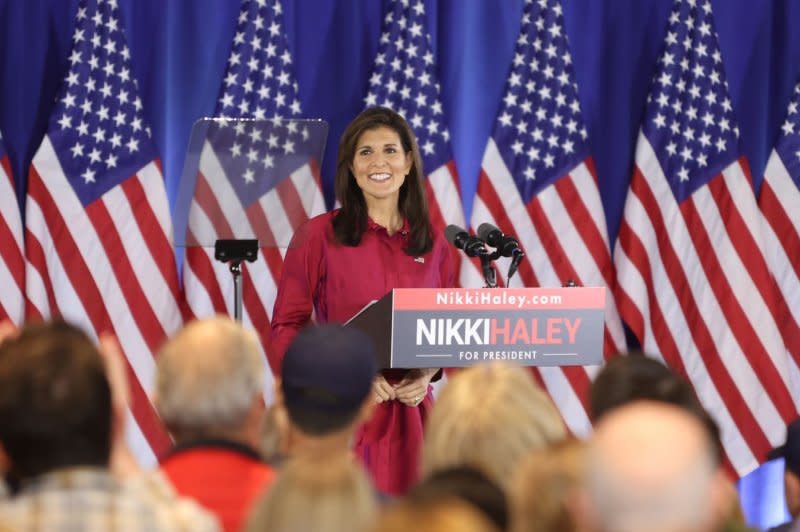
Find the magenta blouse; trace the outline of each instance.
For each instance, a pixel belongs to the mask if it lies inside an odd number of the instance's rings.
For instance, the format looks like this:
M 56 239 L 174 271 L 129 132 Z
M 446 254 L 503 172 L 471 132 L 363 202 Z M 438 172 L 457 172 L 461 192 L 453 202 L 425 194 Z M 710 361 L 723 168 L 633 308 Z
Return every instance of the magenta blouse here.
M 372 300 L 377 300 L 393 288 L 454 287 L 455 275 L 448 245 L 441 234 L 435 234 L 432 250 L 418 258 L 405 253 L 409 232 L 407 220 L 400 231 L 391 236 L 371 219 L 359 245 L 354 247 L 342 245 L 335 241 L 331 224 L 335 211 L 312 218 L 298 229 L 286 254 L 272 318 L 271 348 L 268 357 L 273 373 L 278 373 L 284 353 L 297 332 L 311 320 L 313 309 L 317 322 L 345 322 Z M 397 401 L 391 401 L 378 405 L 372 418 L 358 431 L 354 450 L 360 456 L 379 490 L 389 494 L 402 494 L 416 481 L 426 413 L 432 403 L 431 389 L 419 407 L 409 407 Z M 404 370 L 388 370 L 383 373 L 390 383 L 400 381 Z

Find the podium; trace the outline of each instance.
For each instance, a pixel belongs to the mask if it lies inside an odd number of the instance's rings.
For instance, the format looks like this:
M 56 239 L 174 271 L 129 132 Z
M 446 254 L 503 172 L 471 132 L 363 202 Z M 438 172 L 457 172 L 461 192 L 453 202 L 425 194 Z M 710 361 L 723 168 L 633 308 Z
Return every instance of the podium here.
M 414 368 L 465 367 L 496 360 L 527 366 L 595 365 L 602 363 L 606 288 L 602 287 L 569 287 L 561 288 L 406 289 L 395 289 L 363 309 L 345 324 L 362 330 L 375 342 L 379 368 Z

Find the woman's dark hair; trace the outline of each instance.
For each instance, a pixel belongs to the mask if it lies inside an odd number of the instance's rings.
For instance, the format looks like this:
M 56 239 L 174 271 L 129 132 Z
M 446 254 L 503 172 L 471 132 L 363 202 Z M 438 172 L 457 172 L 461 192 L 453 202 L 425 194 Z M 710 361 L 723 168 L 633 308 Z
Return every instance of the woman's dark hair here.
M 400 213 L 409 223 L 410 231 L 406 253 L 413 256 L 424 254 L 432 248 L 432 232 L 424 186 L 421 158 L 414 133 L 403 117 L 388 108 L 380 107 L 372 107 L 362 112 L 349 124 L 342 136 L 339 145 L 335 181 L 335 194 L 341 205 L 341 209 L 337 215 L 333 217 L 332 224 L 336 240 L 344 245 L 357 246 L 367 228 L 367 207 L 363 193 L 357 184 L 351 169 L 359 138 L 366 131 L 386 126 L 398 133 L 404 153 L 411 153 L 412 165 L 399 192 L 398 206 Z

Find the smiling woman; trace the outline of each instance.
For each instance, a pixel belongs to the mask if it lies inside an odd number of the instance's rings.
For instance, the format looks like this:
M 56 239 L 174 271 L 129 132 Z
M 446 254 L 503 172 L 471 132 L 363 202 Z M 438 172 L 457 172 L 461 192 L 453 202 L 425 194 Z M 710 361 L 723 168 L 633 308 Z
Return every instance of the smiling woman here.
M 399 192 L 412 165 L 411 153 L 404 150 L 401 144 L 399 136 L 394 130 L 388 127 L 380 127 L 366 131 L 361 135 L 351 167 L 351 171 L 359 187 L 362 191 L 370 213 L 376 213 L 384 211 L 390 215 L 399 215 L 398 206 Z
M 377 107 L 362 112 L 349 125 L 341 138 L 337 160 L 336 191 L 341 209 L 313 218 L 298 229 L 286 254 L 272 321 L 272 346 L 268 353 L 273 372 L 279 374 L 284 351 L 299 330 L 310 321 L 313 309 L 318 322 L 345 322 L 372 300 L 376 300 L 394 288 L 454 287 L 455 277 L 450 253 L 442 235 L 432 233 L 422 179 L 424 175 L 415 136 L 406 122 L 400 115 L 388 109 Z M 375 377 L 372 390 L 377 407 L 373 415 L 355 437 L 355 450 L 371 474 L 377 489 L 390 494 L 402 494 L 415 482 L 424 421 L 432 400 L 430 382 L 436 373 L 435 369 L 386 369 Z

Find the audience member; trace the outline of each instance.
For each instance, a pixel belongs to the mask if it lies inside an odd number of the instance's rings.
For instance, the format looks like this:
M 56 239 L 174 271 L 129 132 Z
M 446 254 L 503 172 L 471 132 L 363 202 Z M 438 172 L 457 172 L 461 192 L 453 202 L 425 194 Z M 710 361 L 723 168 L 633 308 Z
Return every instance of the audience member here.
M 9 492 L 6 476 L 8 474 L 9 464 L 7 459 L 0 446 L 0 500 L 8 496 Z M 11 321 L 6 319 L 7 320 L 0 320 L 0 344 L 16 335 L 17 329 Z
M 252 504 L 273 481 L 274 471 L 261 460 L 259 451 L 266 408 L 263 396 L 265 362 L 260 352 L 255 334 L 228 318 L 216 317 L 190 323 L 165 344 L 158 357 L 154 404 L 165 425 L 177 444 L 161 461 L 160 470 L 172 483 L 178 492 L 194 499 L 217 515 L 226 531 L 239 531 Z
M 592 384 L 590 395 L 590 407 L 592 420 L 596 423 L 608 413 L 621 406 L 639 400 L 648 400 L 671 404 L 697 417 L 706 428 L 713 442 L 718 468 L 723 469 L 722 459 L 724 454 L 718 425 L 703 407 L 690 384 L 659 361 L 639 353 L 624 356 L 618 356 L 609 361 L 601 370 Z M 725 477 L 727 481 L 720 491 L 727 503 L 720 507 L 723 517 L 722 531 L 731 532 L 752 530 L 746 526 L 737 491 L 733 482 Z
M 282 448 L 282 442 L 283 436 L 287 431 L 287 424 L 286 415 L 283 407 L 279 408 L 275 404 L 266 411 L 259 448 L 260 453 L 265 462 L 274 468 L 279 467 L 284 458 Z
M 587 452 L 585 488 L 585 506 L 581 521 L 582 525 L 595 532 L 708 532 L 719 526 L 719 484 L 721 473 L 717 466 L 714 446 L 705 427 L 697 417 L 673 405 L 648 401 L 640 401 L 619 407 L 608 413 L 597 424 Z
M 573 532 L 577 530 L 577 525 L 575 499 L 581 488 L 585 474 L 585 443 L 576 439 L 568 439 L 533 453 L 525 459 L 515 477 L 511 494 L 512 532 Z
M 305 455 L 289 459 L 282 469 L 274 485 L 254 508 L 246 527 L 247 532 L 294 532 L 303 531 L 326 532 L 365 532 L 374 522 L 377 512 L 377 502 L 375 492 L 365 472 L 352 453 L 337 453 L 329 455 Z
M 534 381 L 529 371 L 523 367 L 501 364 L 488 364 L 468 368 L 451 377 L 439 396 L 428 420 L 422 456 L 422 472 L 424 477 L 438 470 L 466 464 L 480 470 L 507 492 L 510 479 L 523 457 L 535 450 L 566 438 L 566 431 L 559 413 L 547 395 Z
M 476 509 L 480 510 L 499 530 L 503 531 L 508 529 L 509 514 L 506 496 L 501 488 L 480 471 L 472 467 L 466 466 L 459 466 L 436 471 L 424 479 L 410 490 L 404 499 L 414 502 L 421 502 L 444 498 L 450 499 L 455 498 L 467 503 Z
M 333 324 L 306 327 L 295 337 L 287 350 L 281 368 L 276 404 L 284 412 L 276 412 L 278 425 L 285 425 L 283 444 L 284 454 L 290 456 L 347 452 L 351 449 L 355 430 L 370 417 L 374 404 L 370 391 L 377 370 L 373 343 L 363 332 Z
M 438 532 L 447 531 L 470 532 L 495 532 L 499 531 L 483 513 L 462 499 L 455 497 L 447 498 L 445 497 L 427 501 L 412 500 L 405 500 L 390 506 L 379 518 L 372 532 Z
M 670 403 L 696 413 L 705 412 L 689 383 L 680 377 L 659 361 L 639 353 L 624 355 L 618 355 L 607 362 L 594 379 L 590 391 L 590 409 L 593 422 L 597 422 L 607 413 L 620 406 L 636 400 L 650 400 Z
M 10 498 L 0 501 L 0 523 L 14 530 L 161 530 L 218 530 L 215 519 L 190 500 L 178 498 L 170 484 L 141 476 L 126 482 L 114 477 L 109 468 L 112 442 L 122 430 L 124 418 L 112 407 L 112 392 L 104 360 L 87 336 L 75 327 L 62 322 L 26 326 L 17 338 L 4 342 L 0 348 L 0 453 L 7 462 L 10 474 L 19 481 L 19 492 Z
M 800 529 L 800 488 L 800 419 L 788 424 L 785 444 L 772 450 L 767 458 L 772 459 L 784 458 L 784 496 L 787 510 L 792 520 L 769 530 L 769 532 L 785 532 L 796 529 Z

